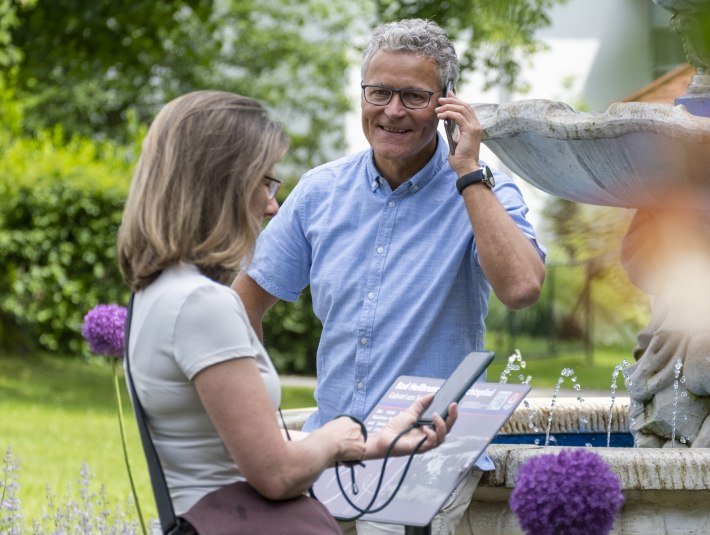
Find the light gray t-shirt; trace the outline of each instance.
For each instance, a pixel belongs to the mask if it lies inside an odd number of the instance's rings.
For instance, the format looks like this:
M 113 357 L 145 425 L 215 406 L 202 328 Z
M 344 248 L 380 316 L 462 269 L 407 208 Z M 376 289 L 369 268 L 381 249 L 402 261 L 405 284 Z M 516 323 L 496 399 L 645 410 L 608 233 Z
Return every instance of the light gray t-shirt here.
M 243 478 L 204 409 L 192 381 L 197 373 L 210 366 L 236 358 L 254 357 L 275 412 L 280 403 L 280 386 L 277 374 L 264 348 L 250 325 L 244 306 L 234 291 L 203 276 L 195 266 L 182 264 L 166 270 L 155 282 L 135 295 L 129 345 L 131 369 L 138 396 L 149 418 L 149 428 L 164 470 L 176 513 L 182 514 L 204 495 L 224 485 Z M 234 402 L 239 403 L 239 393 L 234 391 Z

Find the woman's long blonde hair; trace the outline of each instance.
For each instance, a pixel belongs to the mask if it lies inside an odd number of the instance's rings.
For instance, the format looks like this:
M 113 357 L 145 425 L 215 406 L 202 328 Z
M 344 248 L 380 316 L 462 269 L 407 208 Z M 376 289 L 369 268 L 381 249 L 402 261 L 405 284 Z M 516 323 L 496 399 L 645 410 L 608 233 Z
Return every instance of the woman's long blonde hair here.
M 252 214 L 250 207 L 257 188 L 263 185 L 263 176 L 287 153 L 288 139 L 280 126 L 269 117 L 264 107 L 253 99 L 221 91 L 196 91 L 174 99 L 158 113 L 145 138 L 126 204 L 118 237 L 118 259 L 126 282 L 134 292 L 144 288 L 158 277 L 164 269 L 181 262 L 192 263 L 211 278 L 224 282 L 236 272 L 242 262 L 250 260 L 260 223 Z

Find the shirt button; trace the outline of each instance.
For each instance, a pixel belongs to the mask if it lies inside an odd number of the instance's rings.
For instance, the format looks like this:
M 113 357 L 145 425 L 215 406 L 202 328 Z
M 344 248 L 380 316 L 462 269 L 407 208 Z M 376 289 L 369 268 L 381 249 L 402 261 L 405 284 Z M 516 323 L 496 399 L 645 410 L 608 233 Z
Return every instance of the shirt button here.
M 376 251 L 377 253 L 382 254 L 384 251 L 384 247 L 381 246 L 376 249 Z
M 358 382 L 356 385 L 356 386 L 358 390 L 362 390 L 364 387 L 364 383 L 362 382 Z
M 360 340 L 360 342 L 362 345 L 366 345 L 368 342 L 368 338 L 364 337 L 363 336 Z
M 395 202 L 394 201 L 390 201 L 388 204 L 389 207 L 391 208 L 395 206 Z
M 419 190 L 420 188 L 420 186 L 418 185 L 413 185 L 412 187 L 412 191 L 416 191 L 415 192 Z
M 369 299 L 373 299 L 375 295 L 374 292 L 369 292 L 367 295 L 367 296 Z

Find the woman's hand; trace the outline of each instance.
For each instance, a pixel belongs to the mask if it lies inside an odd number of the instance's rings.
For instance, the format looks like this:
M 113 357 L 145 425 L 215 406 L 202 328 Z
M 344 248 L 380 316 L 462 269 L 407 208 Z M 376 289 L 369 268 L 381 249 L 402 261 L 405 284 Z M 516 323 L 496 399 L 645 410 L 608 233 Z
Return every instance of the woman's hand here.
M 346 415 L 335 419 L 327 423 L 310 434 L 318 439 L 331 442 L 334 448 L 334 461 L 361 461 L 365 456 L 366 446 L 360 425 Z
M 434 427 L 424 425 L 413 429 L 398 439 L 391 455 L 396 456 L 401 456 L 410 454 L 422 439 L 426 439 L 417 452 L 421 453 L 434 448 L 444 442 L 446 436 L 456 421 L 457 415 L 457 403 L 452 403 L 449 407 L 448 415 L 445 421 L 438 415 L 434 415 Z M 365 458 L 378 458 L 383 457 L 393 440 L 403 431 L 416 422 L 419 416 L 432 400 L 434 395 L 427 395 L 416 401 L 404 411 L 393 418 L 383 429 L 368 440 Z

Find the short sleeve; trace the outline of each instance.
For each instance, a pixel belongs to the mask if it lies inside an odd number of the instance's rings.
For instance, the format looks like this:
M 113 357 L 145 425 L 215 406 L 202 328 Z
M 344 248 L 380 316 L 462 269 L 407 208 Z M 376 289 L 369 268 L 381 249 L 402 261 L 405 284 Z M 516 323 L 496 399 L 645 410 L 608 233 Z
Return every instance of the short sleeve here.
M 266 291 L 277 298 L 287 301 L 295 301 L 309 282 L 311 263 L 311 247 L 304 230 L 301 197 L 304 195 L 308 180 L 305 176 L 297 185 L 279 210 L 276 216 L 272 219 L 258 238 L 252 261 L 246 273 Z
M 235 293 L 231 289 L 214 284 L 197 287 L 187 296 L 178 314 L 173 335 L 174 354 L 176 362 L 186 376 L 192 380 L 197 373 L 208 367 L 234 358 L 255 357 L 257 350 L 251 342 L 250 328 L 244 309 Z

